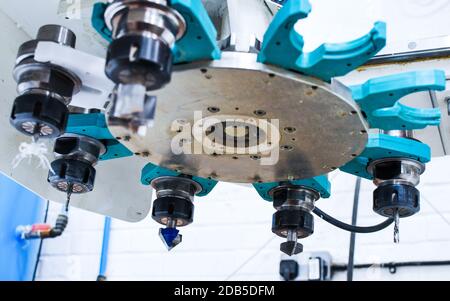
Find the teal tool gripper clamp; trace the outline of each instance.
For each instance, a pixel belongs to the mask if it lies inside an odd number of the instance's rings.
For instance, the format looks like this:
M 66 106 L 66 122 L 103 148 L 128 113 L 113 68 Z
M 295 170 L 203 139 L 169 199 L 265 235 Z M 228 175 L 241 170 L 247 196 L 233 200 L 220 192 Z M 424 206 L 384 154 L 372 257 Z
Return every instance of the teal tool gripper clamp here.
M 439 109 L 422 109 L 410 107 L 401 103 L 400 100 L 407 95 L 423 91 L 445 90 L 446 86 L 446 77 L 444 72 L 439 70 L 426 70 L 399 74 L 372 79 L 361 85 L 351 87 L 354 99 L 359 105 L 366 116 L 371 128 L 376 128 L 384 130 L 411 130 L 422 129 L 428 126 L 439 126 L 441 118 L 441 113 Z
M 371 162 L 387 158 L 400 158 L 416 160 L 422 163 L 428 163 L 431 159 L 431 150 L 428 145 L 412 139 L 391 136 L 384 134 L 369 134 L 369 141 L 365 149 L 362 154 L 339 169 L 342 171 L 360 177 L 367 179 L 372 180 L 373 176 L 369 173 L 367 169 Z
M 165 177 L 184 177 L 186 176 L 178 172 L 174 171 L 150 163 L 145 166 L 142 172 L 141 180 L 142 184 L 147 185 L 145 186 L 151 185 L 152 181 L 158 178 Z M 202 197 L 207 196 L 211 192 L 218 182 L 214 180 L 194 176 L 190 178 L 202 187 L 202 190 L 195 196 Z
M 259 62 L 278 66 L 287 69 L 311 76 L 319 78 L 325 81 L 330 82 L 333 77 L 342 76 L 347 74 L 365 63 L 380 51 L 386 44 L 386 24 L 383 22 L 377 22 L 371 32 L 364 36 L 351 42 L 336 44 L 324 44 L 315 50 L 309 53 L 303 53 L 304 39 L 294 28 L 298 20 L 306 18 L 311 11 L 311 6 L 308 0 L 291 0 L 286 3 L 276 15 L 265 35 L 261 51 L 258 58 Z
M 261 197 L 265 200 L 269 202 L 273 202 L 273 198 L 270 194 L 271 190 L 287 183 L 294 186 L 300 186 L 308 189 L 313 190 L 320 194 L 321 198 L 329 198 L 331 194 L 331 184 L 329 181 L 327 176 L 319 176 L 311 179 L 297 180 L 288 181 L 284 182 L 260 183 L 254 183 L 253 185 L 256 190 Z
M 187 26 L 186 32 L 182 38 L 178 40 L 172 50 L 174 54 L 174 64 L 177 64 L 202 60 L 213 60 L 220 59 L 221 53 L 216 41 L 217 32 L 202 3 L 201 0 L 170 0 L 170 7 L 178 11 L 183 17 Z M 108 4 L 99 2 L 94 5 L 91 21 L 93 27 L 101 36 L 109 42 L 112 42 L 112 33 L 107 27 L 104 18 L 104 14 Z
M 103 161 L 133 156 L 133 152 L 132 152 L 118 141 L 110 132 L 107 125 L 105 115 L 101 113 L 93 113 L 91 114 L 71 114 L 69 117 L 68 124 L 66 128 L 66 133 L 71 134 L 76 134 L 93 138 L 102 142 L 106 148 L 106 153 L 98 158 Z

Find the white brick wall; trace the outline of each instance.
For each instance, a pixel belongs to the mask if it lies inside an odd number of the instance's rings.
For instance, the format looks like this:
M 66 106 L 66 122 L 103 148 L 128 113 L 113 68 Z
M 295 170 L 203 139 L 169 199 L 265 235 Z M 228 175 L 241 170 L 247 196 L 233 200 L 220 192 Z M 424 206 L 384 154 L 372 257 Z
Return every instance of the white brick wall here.
M 165 250 L 157 235 L 158 227 L 150 218 L 136 225 L 114 220 L 112 226 L 108 273 L 109 280 L 278 280 L 279 244 L 282 240 L 271 234 L 271 217 L 274 211 L 271 205 L 261 200 L 253 189 L 242 186 L 220 183 L 209 197 L 197 199 L 195 224 L 181 230 L 185 241 L 170 253 Z M 450 202 L 448 197 L 450 190 L 450 158 L 435 159 L 429 166 L 420 186 L 422 194 L 422 210 L 417 216 L 401 221 L 401 245 L 393 245 L 392 228 L 375 234 L 357 235 L 355 263 L 373 263 L 420 260 L 450 260 Z M 38 280 L 95 280 L 98 270 L 104 217 L 79 210 L 72 209 L 69 227 L 64 236 L 58 239 L 45 242 L 38 276 Z M 336 263 L 346 263 L 348 255 L 349 233 L 338 230 L 316 218 L 316 234 L 304 241 L 305 249 L 313 251 L 329 251 Z M 320 208 L 345 221 L 350 222 L 355 178 L 341 173 L 336 173 L 331 176 L 333 187 L 332 199 L 322 200 L 317 204 Z M 427 268 L 400 268 L 394 276 L 386 270 L 355 270 L 355 279 L 403 280 L 407 279 L 426 280 L 450 280 L 450 267 L 431 267 Z M 383 221 L 371 210 L 373 185 L 370 181 L 363 181 L 359 214 L 359 224 L 368 225 Z M 59 210 L 59 205 L 52 205 L 50 221 L 54 220 Z M 345 273 L 337 273 L 334 280 L 345 280 Z

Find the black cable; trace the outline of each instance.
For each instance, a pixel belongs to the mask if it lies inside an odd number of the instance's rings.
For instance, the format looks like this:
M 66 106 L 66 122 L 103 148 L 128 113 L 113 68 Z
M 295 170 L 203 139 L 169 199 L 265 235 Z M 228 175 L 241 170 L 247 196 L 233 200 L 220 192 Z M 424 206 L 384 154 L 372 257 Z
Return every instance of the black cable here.
M 349 232 L 352 232 L 364 234 L 372 233 L 380 231 L 390 226 L 394 221 L 393 219 L 389 219 L 380 224 L 373 226 L 365 227 L 353 226 L 342 222 L 332 217 L 316 207 L 313 211 L 314 215 L 315 214 L 322 219 L 336 227 Z
M 351 232 L 350 236 L 349 257 L 348 262 L 347 277 L 347 281 L 353 281 L 353 276 L 354 256 L 355 252 L 356 234 L 355 232 Z M 354 194 L 353 208 L 352 215 L 352 226 L 356 226 L 357 222 L 358 209 L 361 184 L 361 178 L 357 177 Z
M 441 266 L 450 266 L 450 260 L 445 261 L 423 261 L 401 262 L 396 263 L 394 262 L 389 263 L 373 264 L 364 264 L 354 265 L 353 269 L 365 269 L 373 267 L 383 268 L 388 269 L 392 274 L 396 274 L 397 268 L 406 267 L 418 267 Z M 347 271 L 349 265 L 340 265 L 336 264 L 331 267 L 332 272 L 342 272 Z
M 48 237 L 44 237 L 47 238 L 56 238 L 62 235 L 67 227 L 68 223 L 68 216 L 66 215 L 67 213 L 66 214 L 62 214 L 58 215 L 57 219 L 53 228 L 50 232 Z
M 270 8 L 266 1 L 263 1 L 263 2 L 271 15 L 274 16 L 274 14 Z
M 42 249 L 43 243 L 43 239 L 41 239 L 40 242 L 37 255 L 37 259 L 36 260 L 32 278 L 32 281 L 36 281 L 37 271 L 39 265 Z M 47 201 L 46 209 L 43 223 L 46 223 L 48 218 L 49 207 L 50 205 L 50 201 Z

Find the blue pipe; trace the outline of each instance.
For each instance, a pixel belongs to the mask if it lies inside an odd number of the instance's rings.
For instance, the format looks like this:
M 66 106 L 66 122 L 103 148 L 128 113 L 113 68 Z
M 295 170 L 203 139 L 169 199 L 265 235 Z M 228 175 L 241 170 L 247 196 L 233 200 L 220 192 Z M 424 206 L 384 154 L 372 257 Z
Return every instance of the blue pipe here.
M 108 259 L 109 243 L 110 239 L 111 227 L 111 218 L 109 217 L 105 217 L 103 236 L 102 250 L 101 253 L 100 264 L 99 275 L 97 279 L 99 281 L 105 281 L 106 279 L 106 274 Z

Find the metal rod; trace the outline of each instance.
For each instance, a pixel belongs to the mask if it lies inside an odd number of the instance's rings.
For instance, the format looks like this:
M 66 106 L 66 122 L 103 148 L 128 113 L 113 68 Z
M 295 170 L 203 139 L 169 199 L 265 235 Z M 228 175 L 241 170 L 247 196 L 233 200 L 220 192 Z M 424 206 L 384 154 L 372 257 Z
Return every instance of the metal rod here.
M 347 277 L 347 281 L 353 281 L 353 275 L 354 255 L 355 251 L 356 233 L 352 232 L 350 236 L 349 258 L 348 262 Z M 361 179 L 359 176 L 356 181 L 355 187 L 354 198 L 353 206 L 352 221 L 352 226 L 356 226 L 357 222 L 359 199 L 361 183 Z
M 420 59 L 430 59 L 444 57 L 448 57 L 450 54 L 450 48 L 442 48 L 438 49 L 434 49 L 421 51 L 408 52 L 392 54 L 380 55 L 373 58 L 365 65 L 370 65 L 390 63 L 397 63 L 409 61 L 416 61 Z

